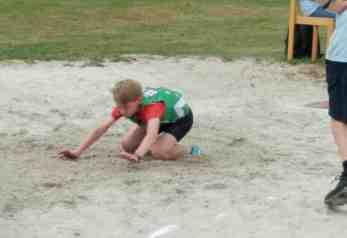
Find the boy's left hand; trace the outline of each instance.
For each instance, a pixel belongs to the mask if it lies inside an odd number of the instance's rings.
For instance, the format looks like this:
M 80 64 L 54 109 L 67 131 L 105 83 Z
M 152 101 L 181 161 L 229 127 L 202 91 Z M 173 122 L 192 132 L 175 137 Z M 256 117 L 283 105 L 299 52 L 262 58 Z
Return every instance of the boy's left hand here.
M 58 153 L 59 157 L 57 158 L 64 160 L 68 159 L 71 160 L 77 160 L 79 158 L 80 154 L 79 152 L 71 150 L 63 150 Z
M 121 151 L 120 153 L 120 157 L 123 159 L 125 159 L 131 162 L 139 162 L 139 160 L 138 156 L 134 155 L 136 154 L 131 154 L 124 151 Z

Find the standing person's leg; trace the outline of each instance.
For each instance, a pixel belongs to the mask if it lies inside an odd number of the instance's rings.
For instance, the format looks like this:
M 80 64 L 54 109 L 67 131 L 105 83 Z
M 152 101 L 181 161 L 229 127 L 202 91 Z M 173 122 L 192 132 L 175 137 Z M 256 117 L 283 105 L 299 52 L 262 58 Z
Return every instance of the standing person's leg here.
M 326 63 L 327 75 L 328 90 L 329 96 L 329 114 L 332 118 L 331 123 L 331 127 L 335 142 L 338 148 L 339 155 L 342 160 L 343 171 L 339 179 L 337 186 L 330 192 L 326 195 L 325 199 L 325 203 L 329 205 L 340 205 L 347 204 L 347 63 L 341 63 L 337 62 L 327 61 Z
M 334 140 L 338 148 L 338 150 L 340 157 L 343 161 L 347 160 L 347 126 L 345 123 L 332 119 L 331 122 L 331 127 L 334 138 Z

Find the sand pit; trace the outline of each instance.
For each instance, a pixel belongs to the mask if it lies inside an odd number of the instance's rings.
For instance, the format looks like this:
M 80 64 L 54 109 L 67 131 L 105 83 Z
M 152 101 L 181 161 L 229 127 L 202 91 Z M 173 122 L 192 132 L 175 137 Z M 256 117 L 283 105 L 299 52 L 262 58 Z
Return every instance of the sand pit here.
M 290 66 L 285 64 L 255 61 L 251 59 L 227 62 L 214 58 L 166 58 L 141 56 L 127 62 L 94 64 L 61 62 L 38 62 L 34 64 L 26 64 L 19 62 L 4 62 L 0 64 L 0 182 L 0 238 L 63 237 L 119 237 L 123 238 L 152 237 L 283 237 L 313 237 L 317 238 L 340 237 L 345 230 L 345 210 L 329 211 L 322 202 L 325 193 L 331 188 L 330 179 L 339 172 L 335 148 L 328 125 L 329 120 L 326 109 L 307 107 L 310 103 L 323 101 L 327 98 L 323 67 L 310 65 Z M 148 86 L 165 86 L 182 90 L 195 113 L 196 122 L 192 131 L 183 143 L 200 145 L 208 159 L 200 162 L 182 161 L 175 162 L 147 161 L 134 165 L 116 158 L 117 142 L 130 124 L 124 121 L 109 130 L 106 136 L 76 162 L 56 160 L 56 153 L 59 146 L 70 148 L 77 146 L 84 135 L 110 114 L 113 103 L 109 90 L 115 81 L 133 77 Z

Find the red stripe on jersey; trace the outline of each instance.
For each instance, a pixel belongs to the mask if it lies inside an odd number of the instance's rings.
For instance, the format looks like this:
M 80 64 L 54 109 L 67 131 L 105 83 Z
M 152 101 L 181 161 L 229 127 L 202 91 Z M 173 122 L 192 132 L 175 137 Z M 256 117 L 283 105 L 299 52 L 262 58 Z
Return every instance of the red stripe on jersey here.
M 145 106 L 140 109 L 135 115 L 136 118 L 143 123 L 147 123 L 150 119 L 156 118 L 160 118 L 164 115 L 165 109 L 165 104 L 161 102 L 156 102 L 158 103 L 153 103 Z M 122 117 L 122 116 L 119 109 L 116 107 L 114 107 L 111 114 L 114 119 L 117 120 Z

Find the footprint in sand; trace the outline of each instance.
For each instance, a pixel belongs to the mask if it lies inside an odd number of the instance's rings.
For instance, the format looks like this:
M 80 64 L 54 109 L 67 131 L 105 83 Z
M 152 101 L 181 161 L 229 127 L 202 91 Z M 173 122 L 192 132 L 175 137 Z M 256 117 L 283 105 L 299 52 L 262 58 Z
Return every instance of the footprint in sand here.
M 222 190 L 227 189 L 227 185 L 222 183 L 215 183 L 213 184 L 209 184 L 204 187 L 205 190 Z

